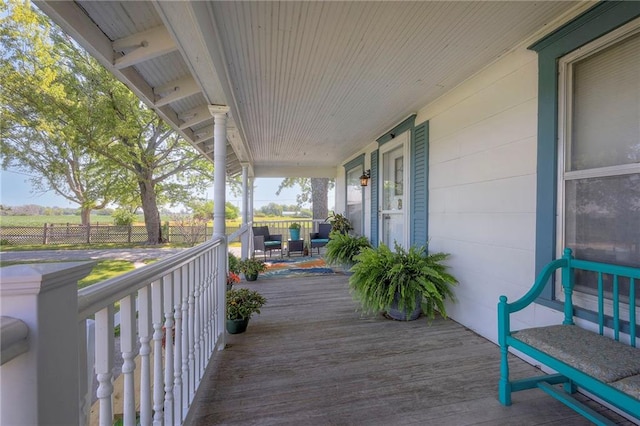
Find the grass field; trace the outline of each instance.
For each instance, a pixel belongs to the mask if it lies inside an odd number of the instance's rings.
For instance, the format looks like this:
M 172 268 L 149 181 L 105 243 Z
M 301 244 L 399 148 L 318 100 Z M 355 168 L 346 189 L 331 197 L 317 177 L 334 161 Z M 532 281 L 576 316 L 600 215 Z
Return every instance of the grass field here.
M 48 216 L 42 215 L 36 215 L 32 216 L 0 216 L 0 226 L 28 226 L 39 227 L 44 226 L 45 223 L 50 224 L 81 224 L 81 217 L 78 215 L 52 215 Z M 113 224 L 113 220 L 111 216 L 99 215 L 91 215 L 90 221 L 93 225 L 97 223 L 104 224 Z M 290 221 L 295 219 L 288 217 L 257 217 L 254 221 Z M 238 218 L 233 220 L 226 220 L 227 226 L 236 227 L 240 225 L 242 219 Z M 135 224 L 144 225 L 144 219 L 142 215 L 139 215 Z M 162 222 L 171 221 L 172 217 L 164 216 L 160 218 Z
M 81 224 L 81 217 L 78 215 L 57 215 L 53 216 L 35 215 L 33 216 L 0 216 L 0 226 L 43 226 L 45 223 L 50 224 Z M 98 215 L 91 215 L 91 223 L 97 223 L 112 224 L 113 220 L 110 216 Z

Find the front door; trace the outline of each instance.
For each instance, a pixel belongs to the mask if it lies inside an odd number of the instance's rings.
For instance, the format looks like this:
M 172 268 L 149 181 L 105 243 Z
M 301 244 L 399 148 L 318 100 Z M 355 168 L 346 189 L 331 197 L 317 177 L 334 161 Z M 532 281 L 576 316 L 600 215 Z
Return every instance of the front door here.
M 393 249 L 395 243 L 408 249 L 408 212 L 409 202 L 408 198 L 409 180 L 408 174 L 409 170 L 408 158 L 409 140 L 409 132 L 405 132 L 380 148 L 381 158 L 380 187 L 382 191 L 380 199 L 380 229 L 383 243 Z

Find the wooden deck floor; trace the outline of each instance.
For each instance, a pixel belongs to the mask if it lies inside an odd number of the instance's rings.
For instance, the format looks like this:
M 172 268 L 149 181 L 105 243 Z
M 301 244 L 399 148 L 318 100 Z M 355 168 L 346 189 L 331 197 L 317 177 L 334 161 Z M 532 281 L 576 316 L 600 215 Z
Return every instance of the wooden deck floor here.
M 190 418 L 192 425 L 392 425 L 582 425 L 590 423 L 538 389 L 515 393 L 512 407 L 502 407 L 497 400 L 497 384 L 499 373 L 499 351 L 497 346 L 453 321 L 440 319 L 429 325 L 424 318 L 411 322 L 398 322 L 358 313 L 347 288 L 347 276 L 333 275 L 300 279 L 260 280 L 248 287 L 259 290 L 269 300 L 262 313 L 253 317 L 245 334 L 229 336 L 226 349 L 220 352 L 208 370 L 196 398 Z M 511 367 L 514 376 L 523 377 L 538 373 L 535 368 L 514 358 Z M 623 424 L 630 424 L 610 412 L 606 416 L 617 418 Z

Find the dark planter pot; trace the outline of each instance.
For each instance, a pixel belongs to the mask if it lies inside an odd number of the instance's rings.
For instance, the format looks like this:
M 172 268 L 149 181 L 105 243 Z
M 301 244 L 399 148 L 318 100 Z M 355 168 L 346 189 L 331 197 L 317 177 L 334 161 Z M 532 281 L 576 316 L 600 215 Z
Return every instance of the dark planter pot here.
M 226 319 L 226 328 L 228 333 L 233 334 L 239 334 L 245 332 L 247 328 L 249 321 L 249 317 L 244 319 Z
M 245 277 L 247 281 L 256 281 L 258 277 L 258 273 L 254 273 L 256 274 L 245 274 Z
M 232 289 L 233 288 L 233 284 L 226 284 L 226 290 L 228 291 Z
M 407 312 L 406 310 L 398 310 L 398 301 L 400 295 L 396 294 L 393 301 L 391 305 L 387 311 L 387 315 L 391 318 L 395 320 L 405 321 L 409 321 L 416 320 L 420 316 L 421 312 L 421 303 L 422 297 L 420 294 L 416 295 L 416 309 L 411 312 Z

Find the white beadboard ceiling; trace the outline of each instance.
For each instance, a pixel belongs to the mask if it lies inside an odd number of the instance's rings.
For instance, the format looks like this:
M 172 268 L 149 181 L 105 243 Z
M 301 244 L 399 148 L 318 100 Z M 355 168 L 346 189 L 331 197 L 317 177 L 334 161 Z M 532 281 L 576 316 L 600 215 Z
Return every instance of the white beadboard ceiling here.
M 583 2 L 555 1 L 324 2 L 276 2 L 224 1 L 217 2 L 123 1 L 36 1 L 39 7 L 68 32 L 206 155 L 212 157 L 209 130 L 214 120 L 202 108 L 209 104 L 230 106 L 228 173 L 237 174 L 245 162 L 252 176 L 333 176 L 342 162 L 421 107 L 441 96 L 516 46 L 577 8 L 585 9 Z

